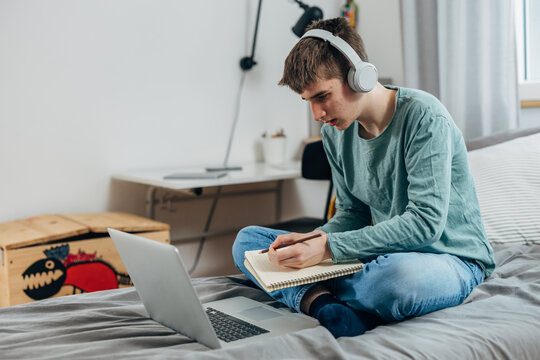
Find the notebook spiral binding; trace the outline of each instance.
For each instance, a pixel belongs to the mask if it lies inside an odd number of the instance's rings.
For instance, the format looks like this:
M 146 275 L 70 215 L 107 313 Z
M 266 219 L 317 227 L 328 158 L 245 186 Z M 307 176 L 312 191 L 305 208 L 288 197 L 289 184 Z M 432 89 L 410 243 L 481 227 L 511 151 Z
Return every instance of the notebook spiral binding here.
M 297 286 L 315 282 L 323 281 L 332 278 L 348 275 L 354 273 L 363 268 L 363 264 L 359 264 L 357 267 L 346 269 L 339 270 L 335 271 L 331 271 L 315 275 L 307 276 L 301 279 L 289 280 L 277 282 L 269 285 L 269 288 L 273 291 L 293 286 Z

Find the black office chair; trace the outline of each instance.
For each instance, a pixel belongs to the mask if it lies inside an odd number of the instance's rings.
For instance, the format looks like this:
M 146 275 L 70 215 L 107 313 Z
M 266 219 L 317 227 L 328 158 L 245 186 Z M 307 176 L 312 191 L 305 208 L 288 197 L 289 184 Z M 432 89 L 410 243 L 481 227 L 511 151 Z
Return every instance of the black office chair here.
M 303 152 L 301 164 L 302 166 L 302 177 L 311 180 L 326 180 L 330 181 L 325 208 L 324 213 L 322 218 L 304 217 L 270 225 L 270 228 L 302 233 L 309 232 L 322 225 L 328 221 L 328 217 L 329 209 L 332 197 L 333 186 L 330 166 L 322 144 L 322 139 L 306 145 Z

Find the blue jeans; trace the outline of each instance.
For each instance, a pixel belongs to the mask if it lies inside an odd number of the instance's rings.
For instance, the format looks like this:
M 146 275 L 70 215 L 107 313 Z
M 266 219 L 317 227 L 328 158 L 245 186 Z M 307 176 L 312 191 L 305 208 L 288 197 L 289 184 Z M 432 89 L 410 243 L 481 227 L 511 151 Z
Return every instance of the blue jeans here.
M 377 315 L 387 322 L 397 321 L 426 314 L 440 309 L 460 305 L 474 288 L 483 281 L 483 274 L 481 269 L 476 263 L 467 261 L 453 255 L 415 252 L 405 252 L 378 256 L 375 260 L 366 263 L 363 270 L 354 274 L 328 280 L 322 283 L 338 299 L 354 309 Z M 239 232 L 232 248 L 235 266 L 258 285 L 257 281 L 243 264 L 245 251 L 267 248 L 277 236 L 288 232 L 250 225 Z M 301 299 L 314 284 L 309 284 L 278 290 L 268 294 L 275 299 L 300 313 Z

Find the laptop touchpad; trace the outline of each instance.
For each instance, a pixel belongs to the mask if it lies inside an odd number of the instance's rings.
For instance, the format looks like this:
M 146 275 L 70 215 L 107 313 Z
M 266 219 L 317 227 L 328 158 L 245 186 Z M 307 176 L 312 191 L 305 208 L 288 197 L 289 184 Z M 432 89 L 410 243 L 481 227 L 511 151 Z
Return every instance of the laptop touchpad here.
M 248 309 L 238 313 L 240 315 L 251 319 L 255 321 L 264 321 L 273 318 L 281 316 L 283 316 L 283 314 L 279 312 L 270 310 L 261 306 L 257 307 L 256 307 Z

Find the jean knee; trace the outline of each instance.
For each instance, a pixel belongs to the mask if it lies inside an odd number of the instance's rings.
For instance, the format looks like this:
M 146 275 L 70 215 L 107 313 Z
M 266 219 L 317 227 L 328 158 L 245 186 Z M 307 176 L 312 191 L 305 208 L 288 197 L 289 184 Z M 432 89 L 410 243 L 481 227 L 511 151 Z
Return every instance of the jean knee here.
M 419 310 L 416 297 L 420 293 L 423 286 L 421 277 L 415 272 L 400 264 L 394 264 L 394 266 L 385 267 L 372 276 L 370 280 L 372 284 L 371 288 L 372 294 L 371 299 L 367 305 L 370 309 L 386 321 L 402 320 L 406 318 L 415 316 Z
M 238 232 L 232 247 L 232 253 L 235 264 L 238 264 L 239 262 L 243 262 L 244 254 L 247 243 L 247 239 L 249 238 L 250 228 L 253 226 L 245 227 Z
M 408 261 L 394 261 L 393 265 L 384 268 L 379 274 L 380 278 L 373 299 L 372 305 L 383 319 L 388 321 L 401 320 L 422 315 L 434 311 L 450 306 L 458 305 L 461 301 L 459 291 L 452 291 L 456 286 L 451 284 L 447 281 L 441 281 L 433 274 L 440 273 L 451 273 L 451 269 L 444 264 L 432 269 L 432 274 L 425 274 L 423 269 L 417 263 Z M 431 256 L 423 256 L 428 262 Z M 419 257 L 418 262 L 423 261 Z
M 258 226 L 247 226 L 240 230 L 237 235 L 232 247 L 232 253 L 235 265 L 243 264 L 244 260 L 244 255 L 245 251 L 252 250 L 264 247 L 260 245 L 262 233 L 262 228 Z

